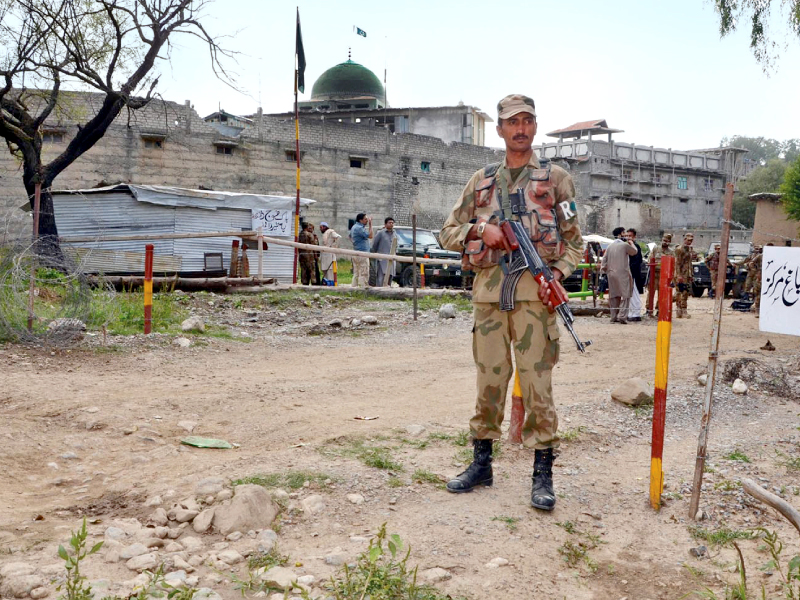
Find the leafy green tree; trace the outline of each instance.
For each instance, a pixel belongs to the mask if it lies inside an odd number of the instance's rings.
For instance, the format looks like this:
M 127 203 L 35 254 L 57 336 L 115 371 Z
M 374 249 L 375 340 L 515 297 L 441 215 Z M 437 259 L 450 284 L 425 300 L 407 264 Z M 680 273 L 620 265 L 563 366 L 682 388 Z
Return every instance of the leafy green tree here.
M 786 169 L 783 182 L 779 190 L 783 195 L 782 200 L 786 213 L 791 219 L 800 220 L 800 156 Z
M 769 71 L 772 67 L 776 58 L 779 45 L 769 30 L 770 10 L 776 7 L 781 13 L 780 18 L 788 21 L 790 31 L 789 36 L 800 40 L 800 0 L 713 0 L 720 19 L 720 34 L 722 38 L 738 29 L 740 25 L 745 26 L 749 25 L 750 33 L 750 48 L 757 61 L 764 71 Z
M 749 195 L 757 193 L 778 193 L 781 185 L 784 181 L 784 174 L 787 169 L 787 163 L 779 158 L 772 158 L 764 166 L 758 167 L 751 172 L 746 179 L 742 180 L 738 183 L 733 202 L 733 220 L 738 222 L 751 228 L 754 224 L 756 204 L 748 199 Z
M 737 135 L 730 137 L 724 137 L 720 143 L 720 147 L 731 146 L 748 150 L 745 158 L 749 160 L 758 162 L 761 165 L 765 165 L 770 159 L 777 158 L 782 158 L 788 161 L 794 160 L 800 153 L 800 139 L 789 139 L 784 141 L 780 141 L 763 137 L 752 137 Z

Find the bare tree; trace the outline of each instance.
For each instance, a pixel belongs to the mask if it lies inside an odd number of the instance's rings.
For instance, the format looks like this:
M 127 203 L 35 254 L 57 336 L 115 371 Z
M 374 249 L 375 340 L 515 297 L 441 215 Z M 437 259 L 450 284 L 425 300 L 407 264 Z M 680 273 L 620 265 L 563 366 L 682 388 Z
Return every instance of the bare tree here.
M 5 139 L 10 152 L 21 160 L 23 182 L 30 198 L 37 182 L 42 185 L 41 212 L 39 229 L 44 251 L 58 252 L 57 232 L 50 189 L 57 176 L 101 139 L 116 117 L 126 108 L 133 111 L 143 108 L 151 101 L 158 82 L 157 61 L 169 59 L 172 37 L 176 35 L 195 36 L 207 46 L 213 71 L 224 81 L 232 83 L 220 59 L 230 56 L 202 24 L 207 0 L 0 0 L 0 135 Z M 67 89 L 86 89 L 101 93 L 101 103 L 95 112 L 82 120 L 63 152 L 46 164 L 42 162 L 42 134 L 46 120 L 58 108 L 60 92 Z

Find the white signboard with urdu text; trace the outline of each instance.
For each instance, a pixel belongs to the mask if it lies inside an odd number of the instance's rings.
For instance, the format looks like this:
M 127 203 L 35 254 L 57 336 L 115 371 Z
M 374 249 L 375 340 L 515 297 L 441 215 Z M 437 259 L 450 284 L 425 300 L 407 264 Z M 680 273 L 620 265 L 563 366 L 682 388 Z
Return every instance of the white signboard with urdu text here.
M 761 282 L 760 315 L 760 331 L 800 336 L 800 247 L 779 247 L 765 246 L 763 252 Z
M 292 222 L 293 211 L 289 210 L 273 209 L 252 209 L 252 227 L 253 231 L 257 231 L 259 227 L 263 227 L 263 234 L 267 236 L 277 237 L 286 236 L 294 237 Z

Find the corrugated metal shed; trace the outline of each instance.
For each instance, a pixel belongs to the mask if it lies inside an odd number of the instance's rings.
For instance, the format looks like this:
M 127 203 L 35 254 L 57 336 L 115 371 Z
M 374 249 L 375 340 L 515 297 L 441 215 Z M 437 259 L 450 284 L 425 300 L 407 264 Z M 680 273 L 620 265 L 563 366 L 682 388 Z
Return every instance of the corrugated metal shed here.
M 89 190 L 69 190 L 52 192 L 56 223 L 61 237 L 90 236 L 99 238 L 112 235 L 185 233 L 219 231 L 251 230 L 253 211 L 273 210 L 290 211 L 293 223 L 295 199 L 290 197 L 187 189 L 162 186 L 121 185 Z M 232 237 L 168 240 L 101 241 L 63 244 L 64 251 L 74 257 L 85 272 L 118 273 L 142 273 L 144 263 L 144 248 L 147 243 L 154 243 L 154 272 L 162 273 L 202 274 L 204 269 L 204 253 L 222 252 L 225 270 L 229 269 Z M 294 252 L 292 248 L 272 244 L 264 256 L 264 277 L 276 277 L 280 282 L 291 282 Z M 248 252 L 253 276 L 257 273 L 257 251 L 254 247 Z M 301 198 L 301 207 L 308 206 L 313 200 Z

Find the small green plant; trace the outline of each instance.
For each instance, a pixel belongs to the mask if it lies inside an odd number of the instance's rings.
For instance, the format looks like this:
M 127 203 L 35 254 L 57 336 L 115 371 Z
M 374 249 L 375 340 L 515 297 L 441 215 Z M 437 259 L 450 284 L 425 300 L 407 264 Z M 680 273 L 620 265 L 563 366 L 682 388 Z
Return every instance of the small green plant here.
M 282 473 L 278 473 L 258 474 L 234 480 L 231 485 L 236 486 L 246 484 L 253 484 L 268 488 L 276 488 L 285 487 L 294 490 L 301 488 L 308 482 L 319 487 L 325 488 L 328 481 L 335 481 L 335 478 L 325 473 L 309 471 L 287 471 Z
M 403 444 L 418 449 L 425 449 L 429 444 L 429 440 L 416 440 L 405 438 L 401 438 L 400 441 Z
M 696 539 L 702 540 L 713 546 L 726 546 L 735 540 L 744 539 L 752 539 L 755 533 L 751 530 L 735 530 L 725 527 L 715 530 L 710 530 L 703 528 L 694 526 L 689 528 L 690 534 Z
M 389 487 L 392 488 L 396 488 L 403 487 L 404 485 L 403 481 L 397 477 L 395 476 L 391 476 L 387 482 Z
M 417 568 L 411 568 L 408 563 L 412 549 L 396 534 L 387 534 L 385 522 L 374 539 L 370 540 L 369 548 L 357 558 L 355 566 L 351 568 L 345 565 L 342 571 L 331 578 L 331 590 L 336 600 L 398 600 L 445 600 L 450 597 L 443 594 L 433 587 L 417 584 Z
M 438 311 L 444 304 L 453 304 L 458 311 L 463 312 L 472 312 L 473 308 L 471 300 L 465 296 L 459 295 L 448 295 L 446 296 L 424 296 L 418 300 L 418 307 L 420 311 Z M 406 300 L 406 303 L 410 305 L 413 300 Z
M 576 533 L 577 530 L 574 523 L 570 521 L 566 521 L 562 522 L 556 522 L 555 524 L 565 530 L 567 533 L 572 534 Z
M 747 455 L 737 449 L 722 457 L 725 460 L 742 462 L 747 463 L 751 463 L 751 461 Z
M 519 518 L 504 516 L 495 516 L 490 520 L 495 521 L 503 522 L 507 527 L 511 531 L 515 531 L 517 528 L 517 524 L 520 520 Z
M 155 572 L 146 571 L 144 572 L 149 578 L 148 582 L 144 585 L 140 586 L 134 595 L 130 596 L 128 600 L 150 600 L 154 598 L 162 598 L 166 597 L 170 600 L 191 600 L 198 591 L 196 588 L 187 587 L 183 584 L 175 585 L 166 580 L 164 576 L 164 567 L 162 563 Z M 116 596 L 115 598 L 111 600 L 117 600 Z M 110 600 L 105 598 L 102 600 Z
M 275 546 L 268 552 L 261 552 L 250 555 L 248 559 L 248 567 L 250 570 L 261 569 L 269 569 L 276 566 L 286 566 L 289 561 L 289 556 L 280 554 L 276 546 Z
M 433 440 L 442 441 L 449 441 L 454 439 L 454 435 L 441 432 L 434 432 L 429 434 L 429 439 Z
M 595 573 L 599 567 L 596 562 L 589 554 L 590 551 L 598 547 L 601 542 L 599 536 L 580 531 L 573 521 L 555 522 L 555 524 L 565 530 L 569 535 L 575 535 L 578 539 L 567 539 L 558 549 L 559 555 L 560 553 L 569 567 L 576 567 L 583 563 L 591 573 Z
M 718 482 L 714 484 L 714 489 L 721 491 L 735 491 L 741 488 L 742 486 L 741 482 L 737 481 L 733 481 L 725 479 L 724 481 Z
M 366 465 L 375 468 L 393 471 L 404 471 L 403 465 L 396 461 L 392 454 L 393 448 L 381 445 L 374 445 L 368 444 L 366 440 L 358 438 L 347 438 L 342 441 L 337 440 L 335 445 L 325 445 L 318 450 L 324 455 L 337 456 L 348 456 L 356 458 Z
M 778 464 L 788 469 L 789 470 L 796 471 L 800 470 L 800 456 L 791 457 L 781 452 L 776 450 L 776 454 L 778 457 Z
M 455 437 L 453 441 L 456 446 L 465 447 L 469 444 L 470 438 L 470 433 L 467 429 L 459 432 Z
M 579 439 L 582 433 L 583 433 L 588 429 L 584 426 L 577 426 L 579 427 L 569 429 L 562 431 L 559 435 L 560 439 L 567 442 L 573 442 Z
M 412 480 L 416 483 L 429 483 L 438 485 L 442 483 L 441 477 L 430 471 L 422 469 L 416 469 L 412 476 Z
M 66 594 L 63 598 L 67 600 L 93 600 L 91 586 L 87 583 L 86 577 L 80 573 L 81 562 L 87 557 L 99 551 L 104 542 L 99 542 L 87 550 L 86 539 L 87 539 L 86 518 L 84 517 L 81 528 L 77 532 L 73 532 L 69 542 L 69 550 L 62 545 L 58 546 L 58 555 L 65 563 L 67 573 L 65 581 L 57 587 L 57 591 L 64 590 Z

